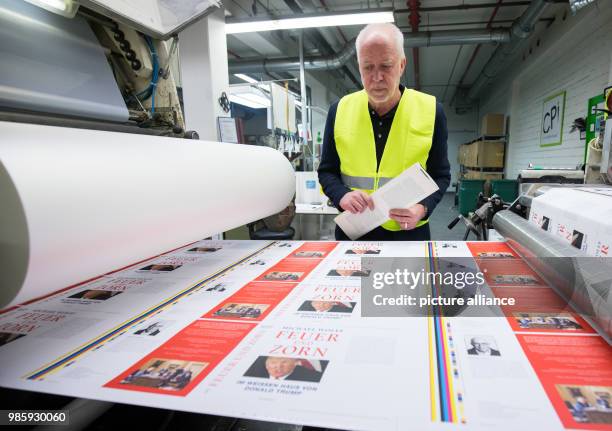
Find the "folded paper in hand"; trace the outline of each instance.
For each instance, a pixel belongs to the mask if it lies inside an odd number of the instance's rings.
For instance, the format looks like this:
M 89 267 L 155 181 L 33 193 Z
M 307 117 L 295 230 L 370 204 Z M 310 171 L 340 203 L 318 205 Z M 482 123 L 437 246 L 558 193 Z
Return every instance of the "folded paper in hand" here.
M 370 195 L 374 203 L 374 210 L 367 208 L 362 212 L 355 214 L 345 211 L 334 219 L 337 224 L 350 239 L 355 240 L 389 220 L 389 210 L 396 208 L 407 208 L 421 201 L 439 189 L 437 185 L 419 163 L 416 163 Z

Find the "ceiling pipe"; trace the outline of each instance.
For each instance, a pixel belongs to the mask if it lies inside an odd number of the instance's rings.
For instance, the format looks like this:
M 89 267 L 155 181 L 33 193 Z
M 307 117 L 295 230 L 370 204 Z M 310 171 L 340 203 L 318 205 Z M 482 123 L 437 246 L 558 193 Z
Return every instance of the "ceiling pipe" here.
M 442 31 L 409 33 L 405 34 L 405 48 L 433 46 L 490 43 L 506 43 L 510 41 L 510 34 L 508 30 L 493 30 L 489 31 L 469 29 L 465 30 L 448 30 Z M 274 59 L 258 59 L 230 60 L 229 65 L 229 73 L 249 73 L 299 71 L 299 57 L 289 57 Z M 305 57 L 305 70 L 325 70 L 338 69 L 348 62 L 355 54 L 355 44 L 353 39 L 347 43 L 338 53 L 330 56 Z
M 405 48 L 414 47 L 442 46 L 459 45 L 484 44 L 491 43 L 508 43 L 511 39 L 509 29 L 495 29 L 491 30 L 475 29 L 468 29 L 466 30 L 451 30 L 427 31 L 412 33 L 404 33 L 405 39 L 404 44 Z
M 334 54 L 334 50 L 321 33 L 320 29 L 313 29 L 312 34 L 308 35 L 303 32 L 307 29 L 303 29 L 302 34 L 307 36 L 313 45 L 319 48 L 319 50 L 323 49 L 323 54 L 332 55 Z M 304 15 L 304 12 L 301 5 L 300 5 L 294 0 L 284 0 L 285 4 L 295 13 Z M 358 81 L 350 70 L 342 65 L 343 71 L 344 73 L 354 85 L 359 86 L 360 82 Z M 338 76 L 341 77 L 340 73 Z
M 421 29 L 429 28 L 446 27 L 476 26 L 487 25 L 490 21 L 461 21 L 459 22 L 455 22 L 428 24 L 420 25 Z M 504 24 L 512 24 L 516 19 L 498 19 L 500 20 L 495 20 L 490 24 L 498 26 L 497 28 L 509 30 L 509 26 L 504 26 Z M 549 24 L 554 22 L 555 18 L 553 17 L 544 18 L 539 18 L 538 22 L 541 22 Z M 405 31 L 407 27 L 398 26 L 399 30 Z
M 457 94 L 458 88 L 462 86 L 479 52 L 482 45 L 478 44 L 475 48 L 465 69 L 463 74 L 460 79 L 457 85 L 454 96 L 451 100 L 452 101 L 454 100 Z M 493 21 L 503 3 L 503 0 L 498 0 L 498 1 L 494 9 L 486 26 L 487 29 L 491 29 Z
M 519 17 L 510 29 L 511 41 L 507 44 L 498 47 L 468 92 L 467 97 L 470 100 L 476 100 L 480 94 L 493 78 L 497 76 L 504 68 L 508 59 L 518 51 L 525 41 L 532 33 L 536 22 L 548 6 L 551 0 L 533 0 L 521 17 Z
M 336 28 L 339 34 L 346 44 L 348 41 L 348 40 L 346 36 L 340 27 L 337 26 Z M 319 0 L 321 4 L 327 12 L 330 12 L 330 10 L 325 0 Z
M 274 72 L 283 71 L 299 70 L 300 66 L 299 57 L 291 57 L 274 59 L 229 61 L 229 74 L 240 73 Z M 355 44 L 353 40 L 342 48 L 337 54 L 326 56 L 308 57 L 304 58 L 304 68 L 307 70 L 328 70 L 337 69 L 343 66 L 355 53 Z
M 352 75 L 348 77 L 355 83 L 352 76 L 360 77 L 360 71 L 359 73 L 357 62 L 349 61 L 345 66 Z M 346 36 L 341 27 L 337 26 L 335 28 L 337 33 L 342 40 L 341 44 L 342 43 L 346 44 L 350 41 Z M 325 0 L 319 0 L 319 2 L 326 12 L 331 12 Z M 362 89 L 362 84 L 359 80 L 356 84 L 355 89 Z M 324 28 L 320 28 L 320 32 L 325 36 L 325 33 L 330 29 Z

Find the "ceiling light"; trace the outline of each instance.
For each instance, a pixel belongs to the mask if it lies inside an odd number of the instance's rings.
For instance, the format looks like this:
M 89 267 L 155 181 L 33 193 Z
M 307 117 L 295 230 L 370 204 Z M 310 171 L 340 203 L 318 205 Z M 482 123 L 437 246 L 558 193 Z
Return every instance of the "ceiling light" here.
M 42 8 L 46 10 L 68 18 L 73 18 L 78 10 L 78 4 L 72 0 L 25 0 L 32 4 Z
M 270 101 L 259 96 L 253 95 L 248 95 L 240 94 L 238 95 L 229 95 L 229 100 L 234 103 L 256 109 L 268 108 L 270 105 Z
M 248 76 L 248 75 L 237 73 L 239 74 L 234 74 L 234 76 L 240 79 L 249 83 L 258 83 L 259 81 L 255 79 Z
M 267 108 L 271 106 L 270 98 L 262 91 L 257 88 L 245 85 L 240 85 L 238 86 L 230 86 L 229 91 L 229 100 L 232 102 L 256 109 Z
M 374 12 L 350 12 L 331 14 L 305 14 L 298 17 L 293 16 L 269 20 L 256 20 L 240 21 L 232 19 L 227 19 L 225 26 L 226 34 L 231 34 L 288 29 L 308 28 L 336 26 L 359 25 L 375 23 L 379 23 L 394 22 L 393 10 L 385 10 Z

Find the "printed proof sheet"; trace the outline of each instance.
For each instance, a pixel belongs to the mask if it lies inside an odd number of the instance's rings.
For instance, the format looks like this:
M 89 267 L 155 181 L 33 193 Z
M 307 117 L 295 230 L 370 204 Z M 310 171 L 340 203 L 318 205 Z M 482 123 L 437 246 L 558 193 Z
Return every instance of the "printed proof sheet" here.
M 611 429 L 612 353 L 610 346 L 504 243 L 433 242 L 429 243 L 202 241 L 88 282 L 12 308 L 0 314 L 0 386 L 192 412 L 346 429 L 371 430 L 435 429 Z M 409 258 L 422 262 L 422 268 L 435 268 L 437 259 L 466 259 L 486 276 L 482 294 L 492 298 L 514 297 L 513 305 L 500 307 L 498 317 L 447 317 L 436 313 L 419 317 L 362 317 L 362 289 L 364 279 L 370 276 L 366 263 L 381 258 Z
M 342 213 L 333 220 L 338 224 L 350 239 L 355 240 L 389 220 L 389 211 L 398 208 L 408 208 L 424 199 L 438 190 L 438 186 L 420 164 L 416 163 L 371 194 L 374 205 L 374 210 L 366 209 L 360 213 L 354 214 L 348 211 Z

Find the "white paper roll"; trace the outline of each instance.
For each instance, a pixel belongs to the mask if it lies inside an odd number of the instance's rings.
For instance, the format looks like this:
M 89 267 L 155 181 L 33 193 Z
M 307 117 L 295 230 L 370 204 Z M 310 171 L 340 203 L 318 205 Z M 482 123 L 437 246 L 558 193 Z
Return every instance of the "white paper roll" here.
M 143 259 L 278 212 L 287 206 L 295 191 L 295 177 L 291 165 L 283 155 L 270 148 L 118 133 L 0 122 L 0 308 L 17 304 L 122 267 Z

